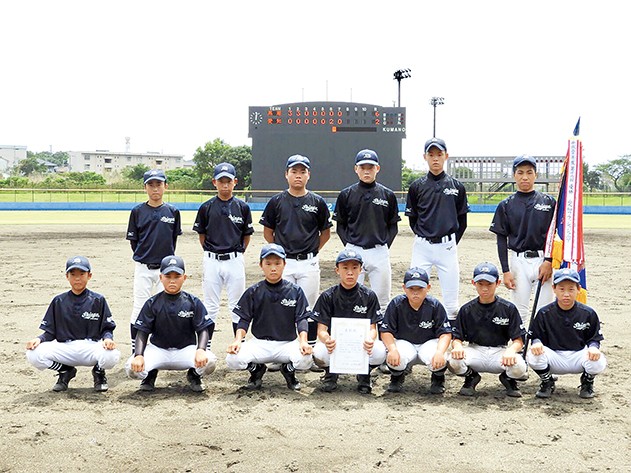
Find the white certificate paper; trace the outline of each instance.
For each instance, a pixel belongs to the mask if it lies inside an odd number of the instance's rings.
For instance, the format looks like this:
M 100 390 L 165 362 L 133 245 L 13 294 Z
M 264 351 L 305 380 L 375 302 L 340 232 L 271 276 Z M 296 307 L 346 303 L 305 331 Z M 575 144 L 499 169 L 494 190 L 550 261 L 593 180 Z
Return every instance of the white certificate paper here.
M 336 342 L 336 347 L 331 355 L 329 368 L 331 373 L 348 374 L 369 374 L 369 356 L 363 347 L 363 343 L 370 338 L 370 320 L 366 319 L 333 317 L 331 320 L 331 336 Z

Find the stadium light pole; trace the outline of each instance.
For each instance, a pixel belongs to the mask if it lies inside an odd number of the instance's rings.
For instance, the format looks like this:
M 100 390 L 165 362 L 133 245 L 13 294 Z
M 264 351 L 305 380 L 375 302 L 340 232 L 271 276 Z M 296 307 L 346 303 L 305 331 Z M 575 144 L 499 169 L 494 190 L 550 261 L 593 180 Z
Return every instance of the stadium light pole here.
M 430 105 L 432 105 L 434 110 L 433 111 L 433 137 L 436 137 L 436 109 L 437 105 L 443 105 L 444 103 L 444 98 L 442 97 L 432 97 L 430 100 Z
M 401 80 L 406 78 L 410 78 L 411 76 L 410 71 L 411 73 L 411 69 L 401 69 L 394 72 L 394 79 L 398 81 L 398 105 L 400 108 L 401 104 Z

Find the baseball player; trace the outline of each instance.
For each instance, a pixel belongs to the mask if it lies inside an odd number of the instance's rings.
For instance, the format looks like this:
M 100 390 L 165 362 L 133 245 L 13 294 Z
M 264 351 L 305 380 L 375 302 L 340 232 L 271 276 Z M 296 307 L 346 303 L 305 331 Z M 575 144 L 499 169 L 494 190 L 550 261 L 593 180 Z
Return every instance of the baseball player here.
M 481 379 L 480 372 L 499 373 L 499 379 L 506 390 L 506 395 L 510 397 L 522 397 L 516 379 L 526 379 L 527 367 L 524 358 L 518 354 L 523 347 L 523 338 L 526 332 L 517 308 L 510 302 L 496 296 L 495 292 L 500 283 L 498 268 L 491 263 L 485 262 L 475 266 L 472 282 L 479 296 L 461 307 L 453 324 L 453 341 L 449 364 L 450 371 L 459 376 L 464 376 L 465 380 L 459 394 L 465 396 L 473 396 L 477 385 Z M 468 342 L 468 346 L 463 346 L 464 341 Z
M 147 201 L 133 208 L 130 215 L 126 239 L 130 241 L 135 265 L 133 294 L 134 298 L 133 307 L 130 319 L 132 351 L 133 353 L 136 334 L 134 324 L 138 315 L 146 300 L 151 296 L 152 292 L 158 292 L 163 290 L 160 280 L 160 263 L 164 257 L 175 253 L 177 236 L 182 235 L 180 213 L 177 208 L 163 201 L 163 195 L 168 186 L 166 176 L 162 170 L 154 169 L 144 173 L 144 187 L 148 197 Z
M 581 373 L 579 397 L 584 398 L 591 398 L 595 395 L 593 389 L 594 377 L 605 370 L 607 363 L 605 356 L 600 352 L 600 343 L 604 338 L 601 331 L 599 317 L 593 309 L 576 300 L 580 289 L 580 278 L 577 270 L 565 268 L 555 272 L 553 278 L 553 290 L 556 297 L 555 301 L 539 310 L 531 324 L 531 333 L 532 345 L 527 355 L 528 364 L 541 377 L 541 385 L 535 396 L 539 398 L 549 398 L 556 388 L 552 374 Z
M 443 302 L 449 318 L 453 321 L 459 308 L 458 298 L 459 284 L 459 267 L 457 245 L 466 231 L 468 206 L 465 188 L 459 181 L 445 173 L 444 167 L 448 158 L 447 147 L 443 139 L 433 138 L 424 143 L 424 157 L 429 167 L 429 174 L 414 181 L 408 191 L 405 215 L 409 217 L 409 224 L 415 235 L 411 263 L 411 267 L 418 267 L 430 274 L 432 266 L 436 267 L 441 288 Z
M 295 369 L 308 369 L 311 363 L 312 349 L 307 340 L 307 300 L 302 288 L 282 277 L 286 262 L 286 251 L 279 245 L 273 243 L 262 246 L 260 256 L 260 265 L 265 279 L 246 289 L 234 310 L 239 319 L 234 340 L 227 349 L 226 363 L 229 369 L 250 371 L 250 377 L 246 389 L 250 390 L 261 389 L 262 379 L 267 369 L 265 363 L 281 363 L 281 371 L 289 389 L 297 391 L 302 388 L 295 376 Z M 243 343 L 250 324 L 253 337 Z
M 215 326 L 201 301 L 193 295 L 181 289 L 186 279 L 184 260 L 180 256 L 170 255 L 161 260 L 160 277 L 164 290 L 149 298 L 143 306 L 134 326 L 137 330 L 135 352 L 128 360 L 125 367 L 128 376 L 135 379 L 141 379 L 140 390 L 145 391 L 154 391 L 158 369 L 177 370 L 187 370 L 187 378 L 191 391 L 200 392 L 206 390 L 201 378 L 212 373 L 216 365 L 216 357 L 207 347 Z
M 105 370 L 113 368 L 120 358 L 120 353 L 113 340 L 113 332 L 116 326 L 105 298 L 101 295 L 86 288 L 92 275 L 90 262 L 84 256 L 73 256 L 66 261 L 66 277 L 71 287 L 70 291 L 54 297 L 48 308 L 40 325 L 42 334 L 26 343 L 26 356 L 29 362 L 39 370 L 50 369 L 58 372 L 58 380 L 52 389 L 57 392 L 67 390 L 69 382 L 77 375 L 76 366 L 91 366 L 95 391 L 102 392 L 109 390 Z
M 331 392 L 337 389 L 338 374 L 329 372 L 330 356 L 336 348 L 336 341 L 331 337 L 330 330 L 332 318 L 337 317 L 370 319 L 370 332 L 369 339 L 364 342 L 363 348 L 369 355 L 369 371 L 382 364 L 386 358 L 386 352 L 383 343 L 378 339 L 377 324 L 381 318 L 379 302 L 375 293 L 370 289 L 358 283 L 363 263 L 361 254 L 355 250 L 347 248 L 340 252 L 336 259 L 336 272 L 340 278 L 340 283 L 324 291 L 319 297 L 315 305 L 312 317 L 318 324 L 318 341 L 314 348 L 313 357 L 317 365 L 325 369 L 325 374 L 322 380 L 321 389 L 326 392 Z M 361 394 L 371 394 L 372 386 L 370 374 L 356 376 L 358 382 L 357 389 Z
M 235 167 L 228 163 L 220 163 L 215 167 L 212 182 L 218 191 L 218 195 L 203 203 L 199 209 L 193 228 L 199 235 L 199 241 L 204 251 L 203 264 L 203 278 L 202 285 L 204 297 L 204 304 L 212 320 L 216 323 L 220 307 L 222 287 L 226 288 L 228 299 L 228 307 L 232 316 L 233 331 L 236 331 L 238 317 L 231 312 L 245 289 L 245 266 L 243 254 L 249 244 L 251 235 L 254 231 L 250 208 L 245 202 L 233 196 L 233 190 L 237 182 Z
M 301 287 L 306 295 L 310 308 L 314 306 L 320 290 L 320 269 L 318 253 L 330 239 L 330 229 L 332 225 L 328 206 L 322 197 L 306 189 L 310 176 L 311 163 L 307 157 L 300 155 L 292 155 L 287 159 L 285 175 L 288 183 L 288 189 L 272 197 L 266 206 L 259 223 L 264 226 L 264 238 L 269 243 L 275 243 L 283 247 L 287 255 L 283 277 Z M 317 336 L 315 323 L 309 318 L 309 342 L 314 346 Z
M 447 368 L 446 352 L 451 342 L 451 328 L 444 306 L 436 299 L 428 294 L 431 287 L 427 273 L 419 268 L 411 268 L 404 274 L 403 287 L 404 294 L 398 295 L 389 303 L 379 327 L 381 338 L 387 350 L 387 363 L 391 373 L 391 380 L 387 392 L 400 392 L 405 378 L 415 364 L 424 364 L 431 372 L 430 394 L 444 394 L 445 372 Z
M 513 172 L 518 191 L 502 201 L 497 207 L 489 230 L 496 234 L 498 254 L 502 269 L 504 285 L 512 291 L 512 300 L 517 307 L 526 326 L 528 326 L 530 316 L 529 305 L 532 291 L 540 279 L 542 283 L 537 309 L 552 302 L 553 296 L 551 280 L 552 270 L 551 258 L 544 258 L 544 251 L 547 233 L 554 215 L 555 201 L 553 197 L 535 190 L 534 186 L 537 175 L 535 158 L 523 154 L 513 160 Z
M 337 198 L 333 218 L 337 223 L 336 231 L 346 248 L 361 254 L 363 261 L 363 267 L 358 282 L 362 285 L 367 274 L 371 285 L 370 286 L 377 296 L 381 307 L 385 308 L 390 301 L 391 293 L 391 270 L 389 250 L 397 234 L 400 219 L 397 200 L 394 192 L 375 181 L 380 170 L 379 158 L 376 152 L 369 149 L 358 151 L 355 160 L 355 172 L 359 178 L 358 182 L 342 190 Z

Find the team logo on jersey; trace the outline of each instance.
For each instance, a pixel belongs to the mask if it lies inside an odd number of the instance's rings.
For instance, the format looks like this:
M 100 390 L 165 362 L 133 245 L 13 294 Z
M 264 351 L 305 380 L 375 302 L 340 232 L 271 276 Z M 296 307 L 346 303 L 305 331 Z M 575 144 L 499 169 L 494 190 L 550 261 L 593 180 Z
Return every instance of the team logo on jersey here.
M 421 321 L 418 326 L 422 329 L 429 329 L 433 328 L 433 321 Z
M 509 318 L 495 317 L 492 320 L 493 323 L 499 325 L 509 325 Z
M 229 215 L 228 217 L 233 223 L 238 224 L 242 224 L 243 222 L 243 218 L 239 216 Z
M 389 324 L 385 322 L 381 322 L 380 325 L 381 329 L 387 329 L 389 328 Z
M 310 213 L 317 213 L 318 210 L 317 206 L 305 204 L 300 208 L 304 211 Z
M 388 203 L 387 200 L 378 198 L 374 198 L 372 202 L 373 204 L 381 206 L 388 207 Z
M 590 324 L 589 322 L 579 323 L 581 322 L 576 322 L 573 326 L 574 329 L 582 331 L 582 330 L 586 330 L 590 328 Z
M 170 224 L 174 224 L 175 223 L 175 219 L 174 217 L 170 217 L 162 216 L 160 220 L 162 222 Z
M 541 204 L 539 203 L 534 205 L 534 210 L 545 211 L 543 212 L 548 212 L 551 210 L 552 206 L 549 204 Z
M 179 311 L 177 315 L 182 318 L 192 318 L 194 314 L 194 312 L 192 311 Z
M 353 309 L 353 312 L 362 314 L 366 314 L 367 312 L 367 307 L 365 306 L 360 306 L 356 305 Z
M 288 299 L 283 299 L 280 301 L 281 305 L 282 305 L 286 307 L 295 307 L 297 303 L 297 301 L 296 300 Z
M 454 188 L 445 188 L 443 191 L 444 194 L 450 196 L 458 196 L 459 194 L 459 193 L 458 189 Z
M 88 320 L 97 320 L 100 318 L 100 314 L 99 313 L 89 312 L 85 311 L 81 316 L 83 319 Z

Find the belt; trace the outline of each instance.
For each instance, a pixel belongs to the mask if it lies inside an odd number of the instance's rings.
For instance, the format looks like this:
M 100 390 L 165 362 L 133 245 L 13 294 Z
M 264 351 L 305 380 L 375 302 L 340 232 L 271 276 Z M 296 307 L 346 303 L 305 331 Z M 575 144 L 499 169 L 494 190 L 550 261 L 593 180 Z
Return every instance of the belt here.
M 150 263 L 149 264 L 145 264 L 149 270 L 154 270 L 160 269 L 161 264 L 159 263 Z
M 452 238 L 454 234 L 451 234 L 440 237 L 430 238 L 424 237 L 420 237 L 422 238 L 431 244 L 447 243 L 452 240 Z
M 290 255 L 285 256 L 289 259 L 303 260 L 307 260 L 312 258 L 316 256 L 318 253 L 317 251 L 313 252 L 307 253 L 302 253 Z
M 225 261 L 233 259 L 237 257 L 239 253 L 235 251 L 234 252 L 226 253 L 221 254 L 208 251 L 207 254 L 209 258 L 214 259 L 221 261 Z
M 525 250 L 527 251 L 517 253 L 517 257 L 522 256 L 525 258 L 537 258 L 541 256 L 540 251 L 536 250 Z

